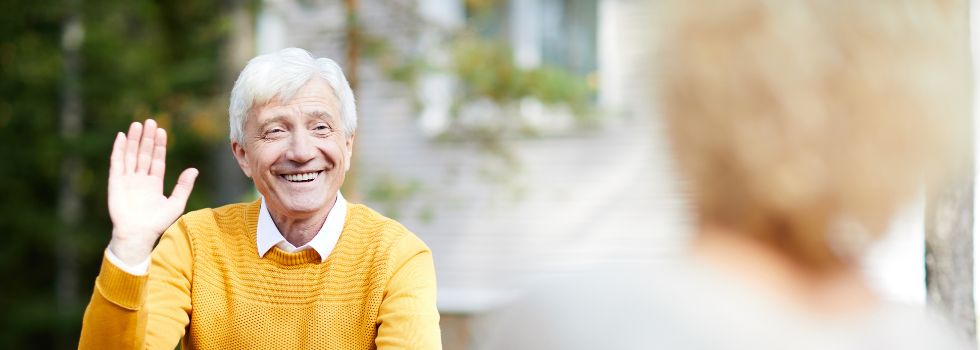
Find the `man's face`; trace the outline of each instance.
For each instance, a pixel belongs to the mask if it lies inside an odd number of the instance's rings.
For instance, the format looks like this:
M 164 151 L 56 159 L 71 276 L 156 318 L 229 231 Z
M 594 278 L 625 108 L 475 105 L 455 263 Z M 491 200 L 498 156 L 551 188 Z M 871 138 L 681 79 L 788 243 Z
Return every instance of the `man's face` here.
M 332 207 L 350 164 L 354 136 L 346 137 L 341 120 L 339 102 L 331 87 L 320 78 L 313 78 L 287 102 L 275 97 L 264 105 L 256 107 L 244 125 L 244 145 L 232 140 L 232 150 L 245 175 L 253 179 L 257 189 L 264 197 L 273 217 L 304 218 L 326 214 Z

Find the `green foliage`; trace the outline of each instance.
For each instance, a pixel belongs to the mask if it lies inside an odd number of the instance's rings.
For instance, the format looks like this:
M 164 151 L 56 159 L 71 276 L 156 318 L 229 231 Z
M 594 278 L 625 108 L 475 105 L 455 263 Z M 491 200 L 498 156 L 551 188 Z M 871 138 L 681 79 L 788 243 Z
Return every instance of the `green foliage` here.
M 115 132 L 125 130 L 129 122 L 153 116 L 171 132 L 166 188 L 171 189 L 179 169 L 194 165 L 207 174 L 207 154 L 200 151 L 212 142 L 208 120 L 222 120 L 223 89 L 220 47 L 228 29 L 221 10 L 222 1 L 210 0 L 188 2 L 133 0 L 121 1 L 95 0 L 72 3 L 49 0 L 10 0 L 0 3 L 0 149 L 4 157 L 0 169 L 0 231 L 4 232 L 5 243 L 0 245 L 0 272 L 5 278 L 5 287 L 0 289 L 0 309 L 5 311 L 0 323 L 0 343 L 9 348 L 38 348 L 71 347 L 77 338 L 81 320 L 111 228 L 105 203 L 108 155 Z M 61 40 L 65 19 L 74 12 L 81 15 L 85 36 L 80 49 L 78 78 L 83 120 L 78 138 L 66 139 L 60 134 L 63 85 L 66 81 Z M 78 303 L 62 308 L 55 302 L 59 235 L 71 233 L 78 262 Z M 82 202 L 80 222 L 69 227 L 59 220 L 58 211 L 63 159 L 79 159 L 77 194 Z M 198 185 L 187 208 L 191 210 L 211 204 L 208 187 Z
M 457 80 L 460 89 L 454 94 L 456 108 L 451 111 L 452 125 L 439 139 L 452 140 L 470 140 L 489 145 L 499 142 L 490 139 L 499 139 L 514 131 L 506 128 L 515 122 L 513 116 L 502 116 L 490 125 L 470 125 L 458 122 L 460 107 L 472 103 L 487 99 L 505 108 L 513 106 L 527 98 L 531 98 L 548 106 L 567 107 L 578 124 L 591 127 L 598 114 L 594 107 L 595 87 L 586 78 L 562 68 L 546 64 L 531 68 L 522 68 L 517 65 L 510 47 L 504 42 L 479 36 L 467 29 L 453 34 L 448 44 L 451 60 L 450 64 L 441 66 L 428 60 L 424 55 L 401 54 L 379 42 L 379 38 L 367 38 L 374 48 L 366 57 L 375 60 L 385 71 L 390 79 L 415 87 L 421 74 L 429 72 L 444 72 L 452 74 Z M 536 130 L 522 130 L 527 134 L 534 135 Z
M 584 117 L 590 113 L 591 98 L 594 92 L 585 79 L 563 69 L 548 65 L 543 65 L 533 68 L 521 68 L 517 66 L 510 48 L 504 43 L 483 38 L 464 32 L 454 39 L 452 49 L 454 60 L 452 70 L 462 83 L 464 89 L 462 101 L 471 101 L 485 97 L 501 104 L 513 103 L 527 97 L 534 98 L 546 104 L 564 104 L 572 108 L 576 116 Z
M 446 50 L 433 55 L 430 48 L 422 51 L 399 50 L 389 41 L 397 39 L 369 35 L 366 31 L 360 31 L 365 58 L 373 60 L 386 72 L 388 78 L 415 87 L 420 77 L 426 73 L 448 73 L 456 79 L 459 88 L 453 92 L 454 105 L 450 111 L 449 127 L 439 135 L 436 139 L 474 142 L 493 154 L 503 149 L 499 146 L 502 138 L 517 136 L 535 136 L 539 131 L 522 121 L 516 108 L 520 103 L 529 99 L 539 102 L 548 107 L 566 111 L 579 127 L 592 127 L 599 114 L 594 105 L 595 91 L 594 77 L 583 76 L 568 68 L 546 63 L 533 67 L 522 67 L 517 64 L 509 43 L 503 40 L 502 19 L 507 11 L 507 2 L 492 0 L 466 0 L 467 18 L 464 27 L 451 29 L 433 27 L 428 29 L 439 31 L 443 41 L 438 51 Z M 502 109 L 492 120 L 474 124 L 464 120 L 461 111 L 469 105 L 490 101 Z M 409 21 L 417 26 L 405 31 L 419 32 L 432 25 L 417 17 Z M 399 16 L 418 16 L 413 14 Z

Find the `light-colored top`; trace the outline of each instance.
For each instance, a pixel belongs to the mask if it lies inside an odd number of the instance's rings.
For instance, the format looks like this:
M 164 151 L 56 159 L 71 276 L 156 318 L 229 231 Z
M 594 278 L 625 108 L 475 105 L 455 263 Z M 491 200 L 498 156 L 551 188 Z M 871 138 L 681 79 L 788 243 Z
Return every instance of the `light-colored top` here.
M 325 222 L 311 241 L 300 247 L 295 247 L 285 239 L 272 219 L 265 202 L 262 196 L 256 235 L 258 256 L 263 257 L 274 245 L 286 252 L 294 252 L 312 249 L 318 253 L 322 262 L 330 255 L 340 236 L 347 215 L 347 202 L 338 190 L 334 206 L 329 212 Z M 135 275 L 145 275 L 148 271 L 150 263 L 149 257 L 142 262 L 135 265 L 130 265 L 125 263 L 107 248 L 105 252 L 107 260 L 126 272 Z
M 153 253 L 148 276 L 135 276 L 104 260 L 83 320 L 79 349 L 173 349 L 180 340 L 183 349 L 243 349 L 247 348 L 320 349 L 441 349 L 438 312 L 436 308 L 436 281 L 431 252 L 421 240 L 398 223 L 360 204 L 348 204 L 344 227 L 332 253 L 323 261 L 313 249 L 289 253 L 277 247 L 270 248 L 262 258 L 258 256 L 256 232 L 261 203 L 257 201 L 195 211 L 183 216 L 165 232 Z
M 655 266 L 611 266 L 543 281 L 524 298 L 491 319 L 495 322 L 494 333 L 477 349 L 567 349 L 571 350 L 584 349 L 775 350 L 868 350 L 872 349 L 911 350 L 933 349 L 966 350 L 964 343 L 949 330 L 946 323 L 923 308 L 884 302 L 846 315 L 815 315 L 779 301 L 758 291 L 757 287 L 697 262 L 682 260 Z
M 336 200 L 319 232 L 307 243 L 299 247 L 295 246 L 287 241 L 274 222 L 268 210 L 264 197 L 261 200 L 261 204 L 257 226 L 257 252 L 260 257 L 264 256 L 274 246 L 288 253 L 303 251 L 309 249 L 315 250 L 320 257 L 321 262 L 326 260 L 335 246 L 341 234 L 347 213 L 347 202 L 338 190 Z

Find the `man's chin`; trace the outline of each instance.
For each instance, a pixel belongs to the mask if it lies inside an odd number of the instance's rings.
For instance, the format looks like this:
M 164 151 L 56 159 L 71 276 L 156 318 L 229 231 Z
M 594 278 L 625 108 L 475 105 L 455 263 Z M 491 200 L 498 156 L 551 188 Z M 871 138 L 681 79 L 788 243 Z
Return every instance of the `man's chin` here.
M 328 206 L 328 201 L 321 199 L 316 200 L 306 201 L 287 201 L 283 203 L 283 207 L 289 216 L 306 216 L 313 215 L 323 210 Z
M 315 214 L 323 210 L 327 207 L 334 203 L 329 198 L 328 191 L 319 190 L 311 191 L 285 191 L 269 191 L 273 193 L 263 195 L 271 208 L 275 208 L 277 212 L 281 211 L 280 215 L 286 215 L 292 217 L 301 217 Z

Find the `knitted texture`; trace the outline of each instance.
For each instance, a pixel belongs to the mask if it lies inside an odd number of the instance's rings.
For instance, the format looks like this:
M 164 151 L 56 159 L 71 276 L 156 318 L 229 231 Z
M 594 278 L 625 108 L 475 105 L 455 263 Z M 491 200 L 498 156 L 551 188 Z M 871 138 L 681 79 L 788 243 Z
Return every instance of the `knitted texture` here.
M 171 350 L 180 339 L 184 349 L 370 349 L 374 348 L 437 349 L 441 347 L 435 296 L 435 279 L 431 253 L 421 240 L 402 226 L 362 205 L 350 204 L 341 237 L 330 255 L 323 263 L 315 250 L 288 253 L 273 247 L 264 257 L 258 257 L 255 236 L 259 205 L 259 201 L 197 211 L 184 215 L 164 235 L 152 255 L 152 262 L 148 278 L 129 275 L 105 259 L 84 319 L 80 348 L 116 349 L 145 348 Z

